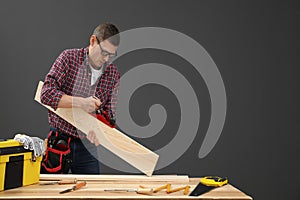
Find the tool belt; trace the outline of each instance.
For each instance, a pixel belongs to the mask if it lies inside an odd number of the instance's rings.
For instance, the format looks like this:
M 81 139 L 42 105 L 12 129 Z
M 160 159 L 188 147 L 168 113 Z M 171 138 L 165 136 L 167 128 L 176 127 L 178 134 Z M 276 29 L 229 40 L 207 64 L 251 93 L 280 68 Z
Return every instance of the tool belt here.
M 61 174 L 68 173 L 70 167 L 72 163 L 72 161 L 70 155 L 70 143 L 72 138 L 71 137 L 64 134 L 55 129 L 51 128 L 47 138 L 47 147 L 45 156 L 43 158 L 41 166 L 41 173 L 45 174 L 54 173 Z

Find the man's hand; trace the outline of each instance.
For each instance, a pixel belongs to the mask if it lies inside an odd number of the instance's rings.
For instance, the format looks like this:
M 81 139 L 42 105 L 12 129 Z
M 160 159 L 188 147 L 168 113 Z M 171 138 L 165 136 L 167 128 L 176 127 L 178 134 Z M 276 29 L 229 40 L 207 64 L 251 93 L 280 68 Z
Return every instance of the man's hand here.
M 100 143 L 97 137 L 95 132 L 93 131 L 89 131 L 88 135 L 87 133 L 87 138 L 89 141 L 97 146 L 100 144 Z
M 91 113 L 99 109 L 99 108 L 102 103 L 99 99 L 96 98 L 91 96 L 91 97 L 84 98 L 82 97 L 75 97 L 68 95 L 64 94 L 60 100 L 58 104 L 58 107 L 61 108 L 70 108 L 74 107 L 77 108 L 81 108 L 86 111 L 86 112 Z
M 98 110 L 101 104 L 101 101 L 100 100 L 93 97 L 88 97 L 86 98 L 82 98 L 81 105 L 80 107 L 87 112 L 90 113 L 95 112 L 93 111 Z

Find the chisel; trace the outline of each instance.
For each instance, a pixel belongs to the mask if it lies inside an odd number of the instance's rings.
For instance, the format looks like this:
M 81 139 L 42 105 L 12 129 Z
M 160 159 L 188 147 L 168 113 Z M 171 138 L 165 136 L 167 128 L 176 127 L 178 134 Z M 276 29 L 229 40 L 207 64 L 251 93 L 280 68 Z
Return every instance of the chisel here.
M 137 194 L 152 195 L 153 191 L 153 189 L 151 188 L 145 188 L 147 189 L 141 188 L 137 188 L 139 189 L 104 189 L 105 192 L 136 192 Z

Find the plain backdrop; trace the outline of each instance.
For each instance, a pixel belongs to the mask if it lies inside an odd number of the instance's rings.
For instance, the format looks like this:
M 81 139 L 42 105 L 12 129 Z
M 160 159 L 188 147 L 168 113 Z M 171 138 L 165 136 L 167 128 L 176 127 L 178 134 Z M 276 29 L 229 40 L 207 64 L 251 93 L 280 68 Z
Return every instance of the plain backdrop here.
M 12 138 L 16 132 L 20 131 L 34 136 L 45 137 L 48 131 L 47 111 L 33 100 L 37 83 L 42 80 L 61 51 L 67 48 L 87 47 L 89 37 L 96 25 L 108 21 L 117 24 L 121 31 L 142 27 L 162 27 L 182 32 L 195 40 L 204 47 L 216 63 L 224 81 L 227 97 L 227 113 L 225 125 L 222 134 L 213 150 L 203 159 L 198 159 L 198 154 L 210 116 L 210 104 L 207 89 L 200 75 L 196 75 L 186 62 L 170 52 L 149 49 L 129 53 L 117 61 L 121 75 L 137 65 L 152 62 L 162 63 L 173 67 L 190 78 L 200 103 L 202 119 L 197 136 L 190 148 L 175 162 L 169 166 L 155 172 L 155 174 L 187 174 L 192 177 L 207 175 L 218 175 L 228 177 L 231 184 L 258 200 L 274 199 L 300 199 L 299 184 L 300 153 L 299 114 L 299 29 L 300 9 L 298 1 L 189 1 L 159 0 L 103 1 L 89 0 L 83 1 L 59 0 L 49 1 L 30 0 L 24 1 L 6 0 L 0 2 L 0 56 L 1 64 L 0 83 L 1 99 L 0 126 L 1 138 Z M 173 136 L 168 134 L 172 128 L 177 127 L 179 113 L 176 111 L 177 101 L 167 88 L 156 85 L 145 85 L 135 92 L 130 103 L 131 117 L 140 125 L 147 124 L 147 110 L 139 109 L 160 101 L 172 112 L 164 129 L 152 139 L 136 139 L 151 149 L 156 149 L 166 144 Z M 122 173 L 103 165 L 101 169 L 102 173 Z

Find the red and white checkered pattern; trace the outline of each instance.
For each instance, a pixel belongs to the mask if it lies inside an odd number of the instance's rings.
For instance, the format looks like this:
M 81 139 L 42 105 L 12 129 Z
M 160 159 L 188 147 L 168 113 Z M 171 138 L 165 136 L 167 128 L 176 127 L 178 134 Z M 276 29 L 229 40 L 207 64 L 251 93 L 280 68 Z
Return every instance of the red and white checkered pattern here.
M 41 102 L 52 107 L 52 108 L 56 110 L 59 102 L 63 94 L 67 94 L 67 95 L 84 97 L 95 96 L 101 100 L 103 108 L 110 114 L 115 116 L 116 105 L 117 101 L 116 96 L 119 88 L 120 74 L 115 65 L 111 63 L 106 66 L 102 75 L 98 81 L 93 85 L 91 87 L 91 72 L 88 61 L 88 48 L 83 48 L 79 49 L 68 49 L 63 51 L 56 60 L 46 76 L 43 88 L 41 94 Z M 84 134 L 80 133 L 76 128 L 49 110 L 48 113 L 49 125 L 66 134 L 78 137 L 84 137 Z

